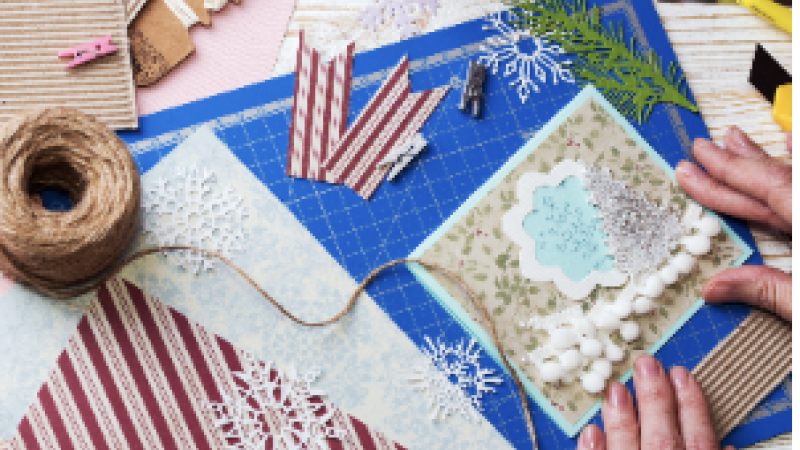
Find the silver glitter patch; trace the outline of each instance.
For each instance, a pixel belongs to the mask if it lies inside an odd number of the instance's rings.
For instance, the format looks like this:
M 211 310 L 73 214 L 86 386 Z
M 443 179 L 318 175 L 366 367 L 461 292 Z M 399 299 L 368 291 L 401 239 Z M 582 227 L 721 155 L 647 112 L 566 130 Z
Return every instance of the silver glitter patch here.
M 660 206 L 650 201 L 645 194 L 628 188 L 623 181 L 614 179 L 609 169 L 590 166 L 584 174 L 584 185 L 590 193 L 590 202 L 599 208 L 603 231 L 609 236 L 608 242 L 617 269 L 632 275 L 654 271 L 670 256 L 670 252 L 678 246 L 684 231 L 679 217 L 671 208 Z

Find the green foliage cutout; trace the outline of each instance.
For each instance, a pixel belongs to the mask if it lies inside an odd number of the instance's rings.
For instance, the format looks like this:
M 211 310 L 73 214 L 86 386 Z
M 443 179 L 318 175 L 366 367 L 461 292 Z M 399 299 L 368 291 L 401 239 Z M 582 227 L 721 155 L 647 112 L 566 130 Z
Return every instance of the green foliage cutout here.
M 596 5 L 589 9 L 586 0 L 506 0 L 516 10 L 509 23 L 521 30 L 528 30 L 534 35 L 560 45 L 566 53 L 577 57 L 570 67 L 575 77 L 585 84 L 594 84 L 622 114 L 641 123 L 648 119 L 654 106 L 659 103 L 671 103 L 695 112 L 699 111 L 697 106 L 687 98 L 685 76 L 679 73 L 679 67 L 674 63 L 670 63 L 665 76 L 662 65 L 663 61 L 653 50 L 644 53 L 636 49 L 634 36 L 626 43 L 622 23 L 612 23 L 609 30 L 601 22 L 601 7 Z

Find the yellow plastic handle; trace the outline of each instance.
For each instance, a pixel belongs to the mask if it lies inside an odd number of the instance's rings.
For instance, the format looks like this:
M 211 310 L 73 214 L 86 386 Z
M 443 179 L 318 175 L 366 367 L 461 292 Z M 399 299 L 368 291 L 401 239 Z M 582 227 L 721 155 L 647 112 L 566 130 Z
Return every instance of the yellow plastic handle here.
M 792 12 L 791 8 L 783 6 L 770 0 L 736 0 L 740 5 L 744 6 L 773 23 L 780 28 L 792 34 Z

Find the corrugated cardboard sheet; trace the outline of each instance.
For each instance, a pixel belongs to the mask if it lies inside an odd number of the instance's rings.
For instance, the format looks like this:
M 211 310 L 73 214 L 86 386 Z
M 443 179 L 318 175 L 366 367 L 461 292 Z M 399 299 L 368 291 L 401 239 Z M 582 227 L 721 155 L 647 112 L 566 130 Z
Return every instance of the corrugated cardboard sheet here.
M 93 115 L 113 129 L 137 128 L 137 116 L 124 6 L 119 0 L 8 0 L 0 2 L 0 124 L 24 110 L 36 106 L 71 106 Z M 112 35 L 112 43 L 118 48 L 117 52 L 69 70 L 64 69 L 70 59 L 59 58 L 57 53 L 107 35 Z
M 744 419 L 748 413 L 782 382 L 792 372 L 792 334 L 790 325 L 773 315 L 754 309 L 751 314 L 725 339 L 716 346 L 698 365 L 693 372 L 708 398 L 709 404 L 718 436 L 722 438 Z

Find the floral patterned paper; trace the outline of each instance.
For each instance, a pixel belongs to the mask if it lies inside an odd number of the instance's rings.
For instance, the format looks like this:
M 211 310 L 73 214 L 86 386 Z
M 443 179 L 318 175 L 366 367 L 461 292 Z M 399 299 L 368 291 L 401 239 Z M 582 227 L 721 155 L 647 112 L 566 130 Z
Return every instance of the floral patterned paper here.
M 518 202 L 519 194 L 515 191 L 519 177 L 528 172 L 547 172 L 564 159 L 582 160 L 586 164 L 608 167 L 616 178 L 624 180 L 630 188 L 646 192 L 650 199 L 662 203 L 667 202 L 682 214 L 690 200 L 661 167 L 615 120 L 598 101 L 591 99 L 583 104 L 482 199 L 455 223 L 421 255 L 423 260 L 442 265 L 458 274 L 478 293 L 498 329 L 503 346 L 510 358 L 570 424 L 576 424 L 601 397 L 587 394 L 577 381 L 557 387 L 543 383 L 535 367 L 526 363 L 522 357 L 548 339 L 545 333 L 520 327 L 520 323 L 535 315 L 546 316 L 576 303 L 562 294 L 552 282 L 533 282 L 522 276 L 519 270 L 519 246 L 502 232 L 502 216 Z M 701 287 L 713 275 L 732 265 L 745 251 L 724 232 L 713 239 L 713 251 L 700 259 L 696 270 L 668 288 L 663 296 L 657 300 L 658 306 L 654 313 L 636 318 L 642 329 L 642 338 L 627 345 L 615 331 L 614 342 L 625 349 L 626 358 L 622 363 L 614 364 L 613 378 L 617 379 L 630 369 L 633 360 L 652 346 L 694 306 L 701 294 Z M 451 282 L 435 274 L 430 274 L 477 323 L 481 324 L 480 316 L 470 302 Z M 613 299 L 622 288 L 601 288 L 580 302 L 586 310 L 599 298 Z

